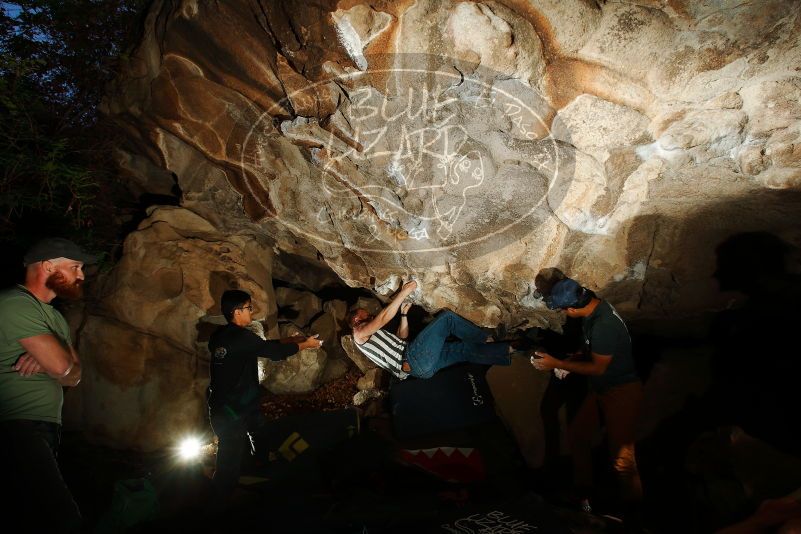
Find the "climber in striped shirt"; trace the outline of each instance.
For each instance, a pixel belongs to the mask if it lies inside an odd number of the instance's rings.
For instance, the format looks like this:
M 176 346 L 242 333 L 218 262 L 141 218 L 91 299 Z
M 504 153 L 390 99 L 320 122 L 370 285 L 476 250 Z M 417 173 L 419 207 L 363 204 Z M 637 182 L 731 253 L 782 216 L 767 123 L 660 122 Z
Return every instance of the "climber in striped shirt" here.
M 469 362 L 487 365 L 509 365 L 514 351 L 508 342 L 493 342 L 481 328 L 449 310 L 445 310 L 423 329 L 411 343 L 407 342 L 409 332 L 407 314 L 411 304 L 403 301 L 417 288 L 417 282 L 413 280 L 406 283 L 388 305 L 374 316 L 363 308 L 354 309 L 349 318 L 354 340 L 359 350 L 369 359 L 402 380 L 411 375 L 418 378 L 429 378 L 441 369 L 462 362 Z M 395 334 L 383 328 L 400 312 L 401 318 Z M 459 341 L 446 341 L 450 336 L 458 337 Z

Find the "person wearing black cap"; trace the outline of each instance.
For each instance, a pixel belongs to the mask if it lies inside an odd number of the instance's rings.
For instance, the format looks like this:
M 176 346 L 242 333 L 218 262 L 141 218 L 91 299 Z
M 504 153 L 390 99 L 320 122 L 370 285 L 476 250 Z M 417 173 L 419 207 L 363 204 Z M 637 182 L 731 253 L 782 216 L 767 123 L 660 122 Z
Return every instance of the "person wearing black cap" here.
M 642 498 L 642 489 L 635 457 L 635 429 L 642 397 L 642 385 L 635 370 L 631 347 L 631 339 L 624 321 L 612 306 L 570 278 L 565 278 L 554 285 L 546 299 L 549 308 L 564 310 L 568 317 L 581 318 L 586 353 L 590 358 L 584 361 L 559 360 L 544 352 L 535 352 L 537 358 L 532 359 L 532 365 L 539 370 L 563 369 L 572 373 L 587 375 L 591 389 L 578 411 L 568 431 L 574 465 L 574 479 L 584 508 L 589 509 L 589 495 L 592 484 L 592 440 L 600 426 L 600 415 L 603 414 L 613 467 L 617 475 L 622 502 L 633 512 Z
M 12 503 L 5 504 L 14 514 L 48 530 L 63 531 L 78 531 L 81 519 L 79 510 L 61 476 L 56 460 L 59 445 L 63 396 L 62 386 L 76 386 L 82 377 L 78 355 L 73 346 L 66 319 L 50 304 L 54 298 L 79 299 L 82 295 L 83 265 L 96 262 L 96 257 L 85 253 L 74 242 L 59 238 L 48 238 L 38 242 L 24 255 L 25 283 L 0 292 L 0 470 L 11 485 Z
M 253 320 L 253 307 L 251 297 L 247 292 L 239 290 L 227 290 L 221 297 L 221 311 L 228 323 L 214 331 L 209 341 L 210 360 L 210 382 L 208 390 L 208 402 L 211 426 L 218 439 L 218 446 L 213 484 L 213 511 L 221 510 L 234 489 L 239 476 L 243 445 L 246 436 L 250 437 L 251 453 L 255 453 L 257 433 L 264 424 L 264 419 L 259 406 L 258 356 L 276 361 L 283 360 L 299 351 L 323 346 L 317 335 L 308 337 L 300 336 L 278 340 L 265 340 L 246 328 Z

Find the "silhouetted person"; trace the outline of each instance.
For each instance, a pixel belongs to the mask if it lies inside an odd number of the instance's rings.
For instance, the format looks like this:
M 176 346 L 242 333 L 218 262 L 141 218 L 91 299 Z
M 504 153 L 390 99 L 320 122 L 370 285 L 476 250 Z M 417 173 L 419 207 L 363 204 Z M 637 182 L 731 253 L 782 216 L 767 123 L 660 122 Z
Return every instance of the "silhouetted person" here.
M 793 248 L 774 235 L 764 232 L 748 232 L 731 236 L 716 247 L 716 277 L 721 291 L 738 291 L 744 296 L 737 305 L 715 315 L 711 330 L 711 340 L 714 346 L 709 387 L 700 396 L 690 398 L 679 412 L 661 422 L 655 432 L 644 440 L 641 450 L 647 458 L 645 483 L 654 486 L 651 495 L 661 494 L 664 499 L 685 500 L 679 507 L 689 509 L 703 499 L 697 491 L 687 491 L 688 486 L 699 484 L 696 476 L 687 476 L 687 453 L 703 434 L 725 427 L 737 425 L 750 435 L 789 453 L 801 456 L 801 448 L 796 436 L 801 425 L 796 391 L 801 369 L 801 360 L 795 339 L 801 322 L 801 286 L 798 275 L 790 273 L 789 267 Z M 719 476 L 731 478 L 738 476 L 733 471 Z
M 793 248 L 774 235 L 764 232 L 751 232 L 733 235 L 717 247 L 717 268 L 714 275 L 723 291 L 739 291 L 747 297 L 741 306 L 719 313 L 714 323 L 711 336 L 716 347 L 712 368 L 712 385 L 703 399 L 711 424 L 722 425 L 736 424 L 753 436 L 761 439 L 786 452 L 801 456 L 801 442 L 798 438 L 801 421 L 797 392 L 798 382 L 801 377 L 801 358 L 797 339 L 801 321 L 801 277 L 788 269 Z

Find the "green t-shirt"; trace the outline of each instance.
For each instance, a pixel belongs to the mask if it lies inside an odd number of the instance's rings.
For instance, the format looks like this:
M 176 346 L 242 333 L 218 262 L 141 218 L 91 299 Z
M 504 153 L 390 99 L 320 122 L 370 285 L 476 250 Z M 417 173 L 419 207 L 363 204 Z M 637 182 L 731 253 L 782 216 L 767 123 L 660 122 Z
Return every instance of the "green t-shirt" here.
M 68 345 L 72 344 L 66 319 L 50 305 L 40 301 L 22 286 L 17 286 L 0 292 L 0 421 L 26 419 L 60 423 L 63 398 L 62 386 L 53 378 L 44 373 L 38 373 L 25 378 L 12 367 L 25 350 L 18 340 L 42 334 L 52 334 Z

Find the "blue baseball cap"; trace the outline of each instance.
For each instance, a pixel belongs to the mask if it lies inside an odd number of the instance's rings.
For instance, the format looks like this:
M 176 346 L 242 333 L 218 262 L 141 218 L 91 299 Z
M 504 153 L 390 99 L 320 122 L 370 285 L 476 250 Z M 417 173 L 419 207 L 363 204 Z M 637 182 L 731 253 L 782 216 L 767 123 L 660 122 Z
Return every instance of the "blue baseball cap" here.
M 587 290 L 571 278 L 566 278 L 557 282 L 553 287 L 549 295 L 545 297 L 546 304 L 548 308 L 553 310 L 570 308 L 583 307 L 579 305 L 586 299 Z

